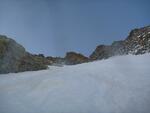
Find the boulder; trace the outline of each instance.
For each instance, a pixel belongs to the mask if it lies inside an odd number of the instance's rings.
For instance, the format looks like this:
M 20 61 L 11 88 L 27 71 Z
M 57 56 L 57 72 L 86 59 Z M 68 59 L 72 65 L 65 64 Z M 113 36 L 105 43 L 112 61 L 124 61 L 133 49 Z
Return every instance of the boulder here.
M 78 53 L 72 52 L 67 52 L 65 58 L 65 64 L 68 65 L 72 65 L 84 63 L 89 61 L 88 57 L 86 57 L 83 55 Z

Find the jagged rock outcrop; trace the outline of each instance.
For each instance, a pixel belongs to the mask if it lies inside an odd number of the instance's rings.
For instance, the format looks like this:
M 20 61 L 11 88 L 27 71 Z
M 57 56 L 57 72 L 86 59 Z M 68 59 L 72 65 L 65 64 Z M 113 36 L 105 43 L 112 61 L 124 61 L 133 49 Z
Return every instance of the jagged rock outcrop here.
M 68 65 L 72 65 L 79 64 L 83 63 L 88 62 L 89 58 L 88 60 L 88 57 L 86 57 L 83 55 L 78 53 L 72 52 L 67 52 L 65 58 L 65 64 Z
M 125 46 L 124 41 L 115 41 L 111 44 L 113 45 L 101 45 L 97 46 L 95 51 L 90 55 L 90 60 L 93 60 L 91 61 L 95 60 L 106 59 L 112 56 L 119 55 L 127 54 L 125 52 Z
M 15 72 L 28 71 L 34 70 L 45 69 L 48 67 L 42 62 L 41 63 L 41 59 L 39 59 L 36 57 L 35 57 L 29 53 L 26 52 L 25 48 L 12 39 L 5 37 L 7 36 L 0 35 L 0 74 L 3 73 Z
M 47 68 L 47 63 L 45 59 L 43 59 L 45 58 L 37 55 L 33 55 L 29 53 L 25 53 L 27 54 L 25 55 L 24 56 L 20 58 L 20 61 L 19 59 L 17 66 L 18 64 L 18 71 L 17 72 L 29 71 L 33 71 L 45 69 Z
M 128 37 L 124 40 L 120 41 L 116 41 L 114 42 L 110 45 L 101 45 L 97 46 L 97 47 L 94 52 L 90 55 L 90 59 L 91 61 L 96 60 L 104 59 L 117 55 L 118 55 L 135 54 L 133 55 L 143 54 L 149 52 L 150 52 L 150 26 L 146 26 L 148 27 L 144 27 L 139 29 L 135 29 L 131 31 Z
M 96 50 L 94 51 L 90 57 L 91 60 L 104 59 L 109 58 L 110 57 L 112 53 L 111 50 L 111 46 L 102 45 L 98 45 L 100 46 L 97 46 Z
M 140 29 L 136 29 L 132 30 L 127 38 L 126 40 L 125 38 L 124 44 L 125 42 L 125 47 L 128 52 L 129 55 L 129 53 L 131 54 L 135 54 L 135 55 L 139 54 L 143 54 L 149 52 L 150 52 L 150 26 L 145 27 Z

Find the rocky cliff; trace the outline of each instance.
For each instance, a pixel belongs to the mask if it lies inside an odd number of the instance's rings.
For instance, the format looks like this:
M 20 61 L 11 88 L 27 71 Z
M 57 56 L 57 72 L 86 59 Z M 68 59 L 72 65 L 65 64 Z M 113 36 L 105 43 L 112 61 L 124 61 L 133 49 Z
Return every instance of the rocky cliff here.
M 90 55 L 90 59 L 91 61 L 95 60 L 106 59 L 113 56 L 118 55 L 135 54 L 133 55 L 143 54 L 149 52 L 150 52 L 150 26 L 146 26 L 148 27 L 138 28 L 140 29 L 135 29 L 130 32 L 128 37 L 124 40 L 118 41 L 113 42 L 111 45 L 101 45 L 97 46 L 94 52 Z

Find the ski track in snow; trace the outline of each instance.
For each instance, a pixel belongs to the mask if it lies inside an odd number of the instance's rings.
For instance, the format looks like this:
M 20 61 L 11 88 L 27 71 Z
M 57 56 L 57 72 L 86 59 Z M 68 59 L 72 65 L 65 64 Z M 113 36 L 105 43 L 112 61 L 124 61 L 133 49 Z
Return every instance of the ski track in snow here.
M 113 57 L 107 60 L 96 61 L 94 62 L 71 66 L 57 67 L 53 66 L 49 66 L 49 69 L 40 71 L 26 72 L 14 74 L 13 73 L 0 75 L 0 113 L 150 113 L 150 59 L 150 54 L 149 54 L 135 56 L 133 55 L 121 56 Z

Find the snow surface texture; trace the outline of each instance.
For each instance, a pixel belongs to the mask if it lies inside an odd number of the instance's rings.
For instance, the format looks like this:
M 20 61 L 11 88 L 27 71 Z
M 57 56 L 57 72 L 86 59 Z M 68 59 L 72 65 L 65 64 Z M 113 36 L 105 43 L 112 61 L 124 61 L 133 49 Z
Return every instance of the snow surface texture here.
M 148 54 L 135 56 L 131 55 L 114 57 L 107 60 L 96 61 L 91 63 L 86 63 L 78 65 L 60 67 L 50 66 L 48 70 L 39 71 L 33 72 L 27 72 L 15 74 L 10 74 L 0 75 L 0 113 L 150 113 L 150 59 L 150 54 Z

